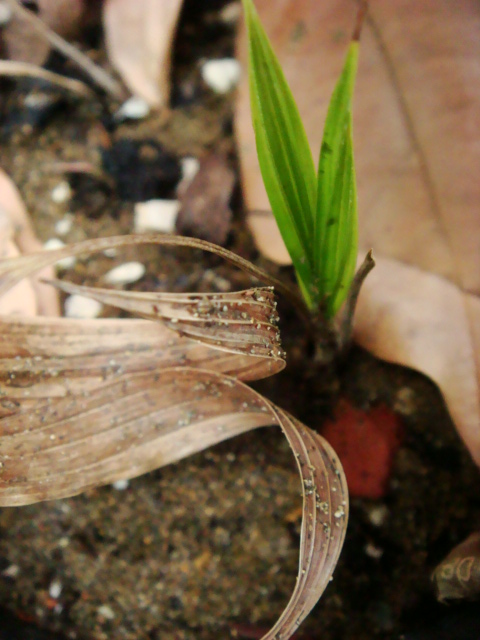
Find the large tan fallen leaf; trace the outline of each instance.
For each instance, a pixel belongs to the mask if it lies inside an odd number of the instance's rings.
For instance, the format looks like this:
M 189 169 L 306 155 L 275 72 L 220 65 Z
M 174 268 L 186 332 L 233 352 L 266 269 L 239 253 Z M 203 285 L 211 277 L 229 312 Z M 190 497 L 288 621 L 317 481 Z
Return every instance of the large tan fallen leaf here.
M 275 303 L 271 287 L 224 294 L 151 294 L 93 289 L 60 282 L 55 284 L 66 291 L 79 292 L 155 320 L 142 320 L 79 320 L 0 317 L 0 506 L 13 506 L 73 495 L 88 488 L 126 478 L 130 478 L 172 462 L 238 434 L 261 426 L 280 425 L 293 451 L 302 482 L 303 510 L 298 578 L 292 597 L 274 627 L 264 636 L 264 640 L 288 639 L 308 614 L 328 584 L 343 544 L 348 514 L 348 499 L 345 478 L 335 453 L 324 439 L 245 385 L 242 380 L 259 379 L 284 367 L 276 321 Z M 88 241 L 57 250 L 0 261 L 0 296 L 25 276 L 65 256 L 139 243 L 180 244 L 213 249 L 212 245 L 197 240 L 158 236 L 129 236 Z M 217 248 L 217 253 L 234 260 L 227 250 Z
M 0 168 L 0 258 L 17 256 L 21 253 L 32 253 L 42 249 L 42 245 L 36 236 L 21 196 L 14 184 L 5 172 Z M 39 282 L 39 278 L 51 278 L 54 272 L 51 266 L 46 266 L 42 271 L 30 280 L 21 280 L 0 301 L 0 313 L 4 315 L 9 314 L 18 314 L 33 316 L 37 314 L 58 316 L 60 312 L 58 296 L 51 288 Z
M 183 0 L 109 0 L 105 0 L 104 9 L 104 23 L 107 49 L 110 60 L 132 93 L 144 99 L 150 105 L 157 108 L 167 105 L 169 97 L 171 51 L 177 22 Z
M 480 6 L 474 1 L 395 0 L 391 2 L 371 1 L 362 36 L 359 70 L 354 106 L 354 138 L 359 197 L 360 239 L 363 250 L 372 247 L 380 263 L 364 285 L 356 320 L 356 340 L 380 356 L 424 371 L 440 386 L 456 425 L 476 462 L 480 465 L 480 251 L 480 101 Z M 345 0 L 284 0 L 274 3 L 256 0 L 257 7 L 298 102 L 314 155 L 318 156 L 326 108 L 340 69 L 355 19 L 356 5 Z M 258 166 L 248 104 L 248 89 L 245 81 L 241 86 L 236 120 L 242 175 L 248 209 L 269 209 Z M 285 261 L 285 253 L 270 250 L 273 226 L 255 237 L 260 247 L 271 258 Z M 242 35 L 240 51 L 246 50 Z

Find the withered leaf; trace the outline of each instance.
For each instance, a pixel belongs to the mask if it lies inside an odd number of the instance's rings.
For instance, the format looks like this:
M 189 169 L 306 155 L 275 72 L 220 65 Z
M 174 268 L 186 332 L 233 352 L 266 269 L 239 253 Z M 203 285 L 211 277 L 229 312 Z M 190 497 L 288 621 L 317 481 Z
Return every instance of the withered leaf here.
M 109 59 L 132 93 L 146 100 L 150 106 L 159 108 L 167 105 L 169 99 L 171 50 L 177 22 L 182 4 L 182 0 L 138 0 L 134 3 L 130 0 L 106 0 L 104 4 L 103 17 Z
M 269 356 L 275 360 L 282 360 L 284 354 L 279 342 L 280 335 L 276 326 L 278 319 L 272 288 L 259 288 L 232 293 L 212 294 L 177 294 L 125 292 L 81 286 L 54 280 L 53 285 L 68 293 L 77 294 L 91 297 L 105 304 L 109 304 L 149 319 L 159 319 L 168 327 L 183 336 L 211 345 L 220 350 L 234 351 L 264 357 Z
M 0 324 L 0 506 L 17 506 L 41 500 L 64 497 L 122 478 L 134 477 L 177 460 L 246 431 L 268 425 L 280 425 L 293 451 L 302 482 L 303 512 L 298 579 L 292 597 L 276 625 L 264 636 L 264 640 L 289 639 L 315 604 L 332 576 L 343 542 L 348 514 L 348 496 L 344 474 L 335 453 L 324 439 L 244 384 L 241 380 L 256 379 L 284 367 L 275 324 L 276 314 L 272 291 L 266 288 L 227 294 L 150 294 L 97 290 L 57 282 L 63 290 L 80 292 L 159 321 L 132 319 L 87 321 L 45 318 L 2 318 Z M 158 236 L 93 240 L 55 251 L 0 261 L 0 290 L 5 290 L 38 268 L 66 256 L 122 245 L 146 242 L 199 246 L 198 241 Z M 218 253 L 232 256 L 219 248 Z
M 436 568 L 431 577 L 437 593 L 437 597 L 440 601 L 457 600 L 461 599 L 478 600 L 480 595 L 480 532 L 476 531 L 452 550 Z
M 180 208 L 176 222 L 177 233 L 184 235 L 189 235 L 210 241 L 220 245 L 225 244 L 231 226 L 232 212 L 229 206 L 235 182 L 235 175 L 233 171 L 228 165 L 226 154 L 218 152 L 211 152 L 201 159 L 199 169 L 192 181 L 184 191 L 179 193 Z

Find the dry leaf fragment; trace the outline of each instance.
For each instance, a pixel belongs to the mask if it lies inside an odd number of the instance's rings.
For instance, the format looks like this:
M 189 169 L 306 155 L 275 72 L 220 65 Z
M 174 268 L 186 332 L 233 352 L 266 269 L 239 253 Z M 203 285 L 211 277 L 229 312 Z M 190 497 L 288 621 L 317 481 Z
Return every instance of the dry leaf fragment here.
M 36 236 L 20 194 L 14 184 L 5 172 L 0 169 L 0 257 L 14 257 L 22 253 L 31 253 L 42 249 L 42 245 Z M 32 316 L 37 314 L 58 316 L 60 312 L 58 296 L 51 288 L 39 282 L 40 278 L 53 278 L 54 271 L 49 265 L 29 281 L 19 281 L 16 288 L 9 291 L 6 297 L 0 299 L 0 314 L 18 313 Z
M 477 176 L 480 170 L 480 45 L 477 34 L 480 23 L 479 5 L 469 0 L 454 3 L 410 0 L 384 3 L 373 0 L 364 26 L 353 110 L 356 171 L 358 180 L 360 242 L 364 249 L 372 247 L 380 262 L 374 274 L 365 281 L 358 310 L 356 340 L 380 356 L 424 371 L 439 384 L 458 429 L 476 462 L 480 464 L 480 237 L 480 183 Z M 338 75 L 355 18 L 356 6 L 344 0 L 315 3 L 310 0 L 288 1 L 279 5 L 262 0 L 255 3 L 295 95 L 314 155 L 318 157 L 324 118 L 329 98 Z M 248 209 L 269 209 L 256 158 L 246 82 L 241 82 L 236 119 L 241 167 Z M 273 259 L 278 257 L 270 251 L 272 231 L 258 231 L 256 242 Z
M 103 15 L 108 55 L 112 64 L 120 74 L 130 91 L 144 99 L 150 106 L 159 108 L 168 105 L 170 87 L 170 64 L 171 50 L 177 22 L 183 0 L 138 0 L 134 3 L 130 0 L 105 0 Z
M 264 636 L 264 640 L 288 639 L 308 614 L 330 580 L 344 540 L 348 512 L 348 496 L 344 475 L 337 457 L 325 440 L 245 385 L 240 379 L 257 379 L 285 366 L 277 335 L 275 305 L 270 288 L 223 294 L 145 294 L 91 289 L 56 282 L 64 290 L 80 291 L 103 301 L 162 321 L 134 320 L 79 321 L 46 319 L 2 318 L 0 326 L 0 506 L 11 506 L 73 495 L 90 487 L 130 478 L 179 459 L 248 430 L 273 424 L 281 427 L 295 455 L 302 482 L 303 509 L 298 580 L 292 597 L 275 626 Z M 113 246 L 151 242 L 202 246 L 197 240 L 153 236 L 149 238 L 132 236 L 89 241 L 49 252 L 0 261 L 0 293 L 34 271 L 59 258 Z M 219 247 L 218 254 L 231 255 Z
M 184 193 L 179 193 L 180 208 L 176 223 L 178 233 L 201 238 L 222 246 L 225 244 L 230 228 L 232 213 L 229 205 L 235 181 L 234 171 L 228 166 L 226 155 L 221 153 L 211 152 L 205 157 L 201 159 L 199 169 Z
M 432 577 L 437 593 L 437 597 L 440 601 L 466 599 L 478 600 L 480 593 L 480 532 L 475 532 L 454 548 L 442 562 L 438 565 L 433 573 Z
M 280 360 L 285 356 L 279 341 L 279 334 L 277 326 L 278 317 L 275 308 L 272 289 L 260 288 L 232 293 L 212 294 L 168 294 L 142 293 L 110 290 L 81 286 L 54 280 L 53 285 L 66 292 L 91 297 L 105 304 L 109 304 L 149 319 L 160 319 L 168 327 L 184 336 L 213 346 L 217 349 L 244 353 L 262 357 L 270 356 L 276 360 Z

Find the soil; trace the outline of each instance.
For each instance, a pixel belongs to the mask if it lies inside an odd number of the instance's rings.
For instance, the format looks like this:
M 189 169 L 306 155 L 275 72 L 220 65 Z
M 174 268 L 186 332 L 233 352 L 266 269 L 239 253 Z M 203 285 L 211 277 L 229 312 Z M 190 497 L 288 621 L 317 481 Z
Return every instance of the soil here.
M 0 604 L 17 622 L 4 623 L 0 638 L 40 637 L 37 630 L 11 631 L 21 620 L 64 638 L 91 640 L 121 639 L 130 640 L 211 640 L 219 638 L 260 638 L 282 611 L 292 591 L 297 570 L 301 504 L 299 479 L 288 445 L 277 429 L 265 429 L 242 436 L 178 463 L 131 481 L 126 488 L 103 487 L 70 499 L 0 511 Z M 339 371 L 314 372 L 292 311 L 281 303 L 282 332 L 290 363 L 284 372 L 254 386 L 311 426 L 321 426 L 340 398 L 363 410 L 385 404 L 401 418 L 403 435 L 384 497 L 376 500 L 353 497 L 345 547 L 331 585 L 299 631 L 297 638 L 331 640 L 422 638 L 480 638 L 479 619 L 469 608 L 437 606 L 430 580 L 432 569 L 451 549 L 480 525 L 479 473 L 458 438 L 437 387 L 419 373 L 379 361 L 355 347 Z M 232 54 L 234 31 L 211 20 L 223 3 L 186 3 L 176 48 L 172 110 L 110 130 L 108 115 L 117 105 L 68 101 L 40 127 L 15 124 L 11 118 L 32 83 L 21 82 L 10 88 L 4 106 L 2 164 L 19 186 L 42 241 L 56 236 L 54 225 L 71 207 L 71 203 L 54 204 L 50 193 L 62 178 L 53 170 L 56 162 L 88 161 L 100 167 L 102 149 L 120 140 L 154 140 L 179 159 L 222 147 L 235 167 L 232 125 L 233 95 L 216 97 L 200 82 L 198 59 Z M 148 272 L 137 288 L 163 291 L 233 289 L 250 286 L 252 281 L 214 257 L 190 251 L 143 248 L 83 259 L 60 275 L 67 280 L 95 285 L 104 271 L 127 260 L 141 260 Z M 120 198 L 116 187 L 106 195 L 95 181 L 78 192 L 73 225 L 64 241 L 72 242 L 91 237 L 133 232 L 133 202 Z M 234 196 L 235 216 L 227 247 L 285 278 L 293 278 L 290 270 L 267 265 L 256 253 L 242 220 L 239 198 Z M 456 617 L 455 631 L 450 633 L 448 618 Z

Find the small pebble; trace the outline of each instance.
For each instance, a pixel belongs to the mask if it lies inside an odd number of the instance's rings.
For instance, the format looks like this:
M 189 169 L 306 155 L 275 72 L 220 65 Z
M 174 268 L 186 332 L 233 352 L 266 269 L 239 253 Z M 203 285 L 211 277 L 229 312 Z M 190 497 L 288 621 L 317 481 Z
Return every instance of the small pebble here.
M 374 559 L 379 560 L 382 556 L 384 552 L 383 549 L 371 543 L 367 543 L 365 546 L 364 550 L 366 555 Z
M 124 285 L 133 283 L 138 281 L 145 275 L 146 269 L 142 263 L 136 262 L 127 262 L 116 267 L 107 272 L 104 277 L 104 281 L 113 285 Z
M 118 121 L 121 121 L 126 119 L 137 120 L 145 118 L 150 114 L 150 107 L 146 101 L 138 96 L 133 96 L 124 102 L 115 114 L 114 118 Z
M 372 506 L 368 511 L 368 517 L 370 521 L 373 525 L 377 527 L 381 527 L 384 523 L 388 515 L 388 508 L 384 505 Z
M 148 231 L 156 231 L 166 233 L 170 233 L 174 231 L 179 207 L 179 202 L 175 200 L 157 199 L 135 204 L 134 215 L 134 226 L 135 232 L 140 233 Z
M 182 177 L 182 182 L 190 183 L 196 175 L 200 167 L 200 163 L 198 159 L 194 157 L 189 156 L 181 159 Z
M 215 92 L 219 94 L 224 94 L 228 92 L 236 86 L 240 80 L 241 70 L 239 62 L 231 57 L 222 59 L 210 60 L 204 63 L 201 69 L 201 75 L 206 84 Z
M 242 10 L 240 2 L 231 2 L 225 5 L 219 12 L 219 17 L 221 21 L 228 25 L 235 25 L 238 21 L 241 15 Z
M 401 387 L 396 393 L 394 401 L 393 410 L 398 413 L 404 416 L 410 416 L 414 414 L 417 409 L 417 405 L 415 392 L 412 388 L 408 387 Z
M 56 599 L 61 595 L 62 589 L 63 588 L 62 583 L 58 580 L 53 580 L 50 585 L 48 591 L 51 598 Z
M 12 16 L 12 12 L 9 6 L 4 2 L 0 1 L 0 26 L 6 25 L 10 21 Z
M 71 230 L 73 223 L 74 216 L 70 213 L 66 213 L 64 217 L 59 220 L 55 224 L 55 231 L 58 235 L 63 236 L 67 234 Z
M 107 605 L 101 605 L 101 606 L 97 608 L 97 614 L 101 616 L 107 620 L 112 620 L 115 618 L 115 614 L 113 610 Z
M 45 242 L 43 248 L 46 250 L 55 250 L 64 248 L 66 246 L 64 242 L 57 238 L 52 238 Z M 61 269 L 68 269 L 74 266 L 76 262 L 76 256 L 68 256 L 61 259 L 56 262 L 55 266 Z
M 208 269 L 204 272 L 202 280 L 210 287 L 215 290 L 224 292 L 231 291 L 232 286 L 230 281 L 218 275 L 211 269 Z
M 127 479 L 121 479 L 112 483 L 112 487 L 116 489 L 116 490 L 123 491 L 127 489 L 129 485 L 129 480 Z
M 33 110 L 41 110 L 46 108 L 53 103 L 52 96 L 42 93 L 38 93 L 32 92 L 27 95 L 24 100 L 24 107 Z
M 5 577 L 11 578 L 15 578 L 19 575 L 20 571 L 20 570 L 19 566 L 15 564 L 12 564 L 2 571 L 1 575 Z
M 84 319 L 95 318 L 100 315 L 103 306 L 99 301 L 76 294 L 74 294 L 66 298 L 64 306 L 65 312 L 65 316 L 71 318 Z
M 71 196 L 71 191 L 69 183 L 65 181 L 61 182 L 55 186 L 51 193 L 51 198 L 55 203 L 60 204 L 66 202 Z

